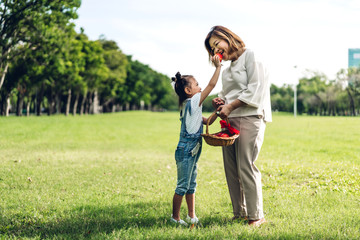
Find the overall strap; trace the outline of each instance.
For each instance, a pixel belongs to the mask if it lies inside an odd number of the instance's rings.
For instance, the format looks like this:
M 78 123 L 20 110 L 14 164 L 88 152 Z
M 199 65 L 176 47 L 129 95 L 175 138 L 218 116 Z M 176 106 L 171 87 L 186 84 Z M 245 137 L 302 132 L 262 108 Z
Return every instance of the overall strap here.
M 183 115 L 181 119 L 181 133 L 180 135 L 187 138 L 197 138 L 201 137 L 201 134 L 203 130 L 203 128 L 202 123 L 199 129 L 196 133 L 189 134 L 186 129 L 186 119 L 188 111 L 190 116 L 191 114 L 191 102 L 190 100 L 186 100 L 188 101 L 185 106 L 185 110 L 184 108 L 185 113 Z
M 186 132 L 186 116 L 189 109 L 189 113 L 191 116 L 191 103 L 190 99 L 188 99 L 184 101 L 187 101 L 185 107 L 184 112 L 183 114 L 182 109 L 180 113 L 181 127 L 181 132 Z

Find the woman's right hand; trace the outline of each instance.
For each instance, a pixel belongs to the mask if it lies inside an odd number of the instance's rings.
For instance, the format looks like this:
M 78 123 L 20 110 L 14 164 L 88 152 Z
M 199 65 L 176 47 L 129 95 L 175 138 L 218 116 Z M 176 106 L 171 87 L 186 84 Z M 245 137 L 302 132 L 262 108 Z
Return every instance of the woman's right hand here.
M 225 104 L 227 105 L 222 105 L 217 108 L 218 114 L 218 116 L 222 119 L 223 119 L 227 118 L 234 109 L 233 109 L 231 104 Z
M 225 104 L 224 100 L 218 97 L 212 100 L 212 104 L 214 108 L 214 109 L 218 109 L 218 107 Z

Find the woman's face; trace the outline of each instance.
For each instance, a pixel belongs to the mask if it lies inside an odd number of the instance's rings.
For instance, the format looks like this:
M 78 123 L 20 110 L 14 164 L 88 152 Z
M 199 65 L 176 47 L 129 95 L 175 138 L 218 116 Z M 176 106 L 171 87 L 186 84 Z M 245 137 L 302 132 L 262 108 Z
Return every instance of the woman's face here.
M 213 53 L 214 54 L 219 53 L 223 55 L 223 60 L 230 60 L 229 46 L 227 42 L 226 41 L 215 36 L 214 36 L 209 39 L 209 44 Z

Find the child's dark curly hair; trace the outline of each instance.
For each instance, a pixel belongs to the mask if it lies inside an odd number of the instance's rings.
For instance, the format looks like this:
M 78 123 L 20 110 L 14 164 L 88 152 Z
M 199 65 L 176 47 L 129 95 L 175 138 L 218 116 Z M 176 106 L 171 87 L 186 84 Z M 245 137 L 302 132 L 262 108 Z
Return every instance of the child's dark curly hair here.
M 190 79 L 194 78 L 193 77 L 192 75 L 181 75 L 178 71 L 175 76 L 176 77 L 172 77 L 172 81 L 176 82 L 175 83 L 175 91 L 179 97 L 179 106 L 183 105 L 182 104 L 188 97 L 185 91 L 185 88 L 190 86 Z

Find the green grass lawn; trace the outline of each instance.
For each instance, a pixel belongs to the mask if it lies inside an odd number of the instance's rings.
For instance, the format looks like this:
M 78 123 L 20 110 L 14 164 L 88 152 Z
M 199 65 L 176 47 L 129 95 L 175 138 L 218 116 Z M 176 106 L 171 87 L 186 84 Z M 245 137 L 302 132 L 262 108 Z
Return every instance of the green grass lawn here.
M 242 222 L 231 223 L 232 209 L 223 169 L 221 148 L 204 145 L 199 163 L 198 184 L 196 196 L 196 211 L 202 225 L 194 229 L 174 227 L 169 221 L 172 209 L 172 199 L 176 183 L 176 166 L 174 158 L 180 127 L 178 113 L 122 112 L 123 113 L 71 117 L 57 116 L 20 118 L 16 117 L 0 118 L 0 239 L 153 239 L 360 239 L 360 119 L 348 117 L 314 117 L 274 114 L 273 122 L 267 125 L 265 140 L 257 165 L 263 173 L 264 212 L 268 223 L 257 229 L 251 228 Z M 209 131 L 214 133 L 220 127 L 217 120 Z M 182 204 L 182 217 L 186 217 L 186 204 Z

